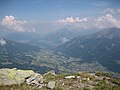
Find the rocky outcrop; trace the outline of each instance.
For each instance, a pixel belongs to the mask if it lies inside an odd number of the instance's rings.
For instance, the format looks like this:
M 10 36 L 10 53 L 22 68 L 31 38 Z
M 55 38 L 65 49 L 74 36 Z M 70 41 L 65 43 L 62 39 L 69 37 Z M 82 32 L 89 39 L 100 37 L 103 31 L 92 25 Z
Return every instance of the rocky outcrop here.
M 96 72 L 98 73 L 93 73 L 81 72 L 73 74 L 63 74 L 65 73 L 59 74 L 55 74 L 55 73 L 50 71 L 50 72 L 47 73 L 42 75 L 38 73 L 36 73 L 32 70 L 20 70 L 15 68 L 11 69 L 3 68 L 5 69 L 0 69 L 0 90 L 35 90 L 40 88 L 42 90 L 75 90 L 81 90 L 85 89 L 90 90 L 95 90 L 101 88 L 105 88 L 105 90 L 113 90 L 114 87 L 114 90 L 120 90 L 120 80 L 116 78 L 113 78 L 106 73 Z M 17 86 L 14 85 L 12 84 L 16 84 Z
M 43 78 L 41 74 L 36 73 L 32 70 L 20 70 L 15 68 L 11 69 L 3 68 L 5 69 L 0 69 L 0 85 L 10 85 L 17 84 L 21 84 L 25 82 L 29 85 L 31 85 L 41 87 L 43 83 Z
M 44 86 L 43 82 L 43 78 L 41 74 L 36 73 L 30 77 L 26 79 L 26 83 L 29 85 L 36 86 L 40 88 L 42 88 L 42 86 Z
M 20 84 L 24 82 L 25 82 L 25 78 L 29 77 L 33 74 L 35 73 L 31 70 L 18 70 L 15 68 L 11 69 L 3 68 L 5 69 L 0 69 L 0 85 L 9 85 L 16 84 Z

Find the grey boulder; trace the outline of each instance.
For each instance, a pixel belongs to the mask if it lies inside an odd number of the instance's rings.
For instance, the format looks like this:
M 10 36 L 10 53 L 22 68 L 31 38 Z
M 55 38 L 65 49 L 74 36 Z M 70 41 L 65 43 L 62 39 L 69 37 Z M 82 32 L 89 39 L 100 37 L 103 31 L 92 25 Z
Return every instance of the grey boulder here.
M 56 88 L 55 87 L 55 81 L 49 81 L 47 85 L 47 88 L 52 89 Z

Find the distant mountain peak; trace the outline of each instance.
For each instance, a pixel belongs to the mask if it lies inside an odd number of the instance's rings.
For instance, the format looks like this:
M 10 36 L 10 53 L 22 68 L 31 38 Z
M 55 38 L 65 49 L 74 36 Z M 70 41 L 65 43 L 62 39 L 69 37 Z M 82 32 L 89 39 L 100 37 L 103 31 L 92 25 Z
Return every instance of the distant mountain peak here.
M 117 28 L 113 27 L 115 28 L 111 28 L 104 30 L 103 30 L 99 32 L 97 32 L 96 34 L 92 35 L 97 38 L 106 38 L 110 39 L 118 37 L 120 37 L 120 28 Z

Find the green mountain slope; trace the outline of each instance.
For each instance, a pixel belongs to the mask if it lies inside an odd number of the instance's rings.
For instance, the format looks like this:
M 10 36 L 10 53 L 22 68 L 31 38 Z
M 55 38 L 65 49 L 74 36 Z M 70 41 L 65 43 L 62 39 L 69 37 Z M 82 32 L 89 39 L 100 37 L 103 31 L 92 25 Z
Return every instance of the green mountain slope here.
M 82 59 L 82 60 L 86 62 L 97 61 L 103 65 L 103 66 L 107 67 L 107 69 L 115 72 L 119 72 L 120 74 L 119 68 L 120 70 L 120 64 L 118 63 L 120 60 L 120 54 L 119 56 L 120 50 L 120 29 L 116 28 L 109 28 L 111 29 L 104 30 L 96 33 L 92 35 L 85 36 L 79 37 L 77 37 L 73 39 L 68 42 L 65 43 L 65 44 L 58 47 L 57 48 L 58 51 L 63 53 L 67 55 L 68 56 L 70 56 L 78 58 L 78 57 Z

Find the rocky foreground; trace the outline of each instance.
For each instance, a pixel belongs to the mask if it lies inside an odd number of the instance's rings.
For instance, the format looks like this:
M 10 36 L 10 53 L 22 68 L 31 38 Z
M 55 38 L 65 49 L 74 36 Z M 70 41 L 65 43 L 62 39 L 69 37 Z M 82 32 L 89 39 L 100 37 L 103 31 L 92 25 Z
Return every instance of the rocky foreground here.
M 99 73 L 101 72 L 93 73 L 80 72 L 73 74 L 55 74 L 55 72 L 53 71 L 48 72 L 42 75 L 38 73 L 36 73 L 32 70 L 20 70 L 15 68 L 11 69 L 3 68 L 4 69 L 0 69 L 0 90 L 51 90 L 49 89 L 54 90 L 120 90 L 120 79 L 114 78 L 113 78 L 107 73 Z

